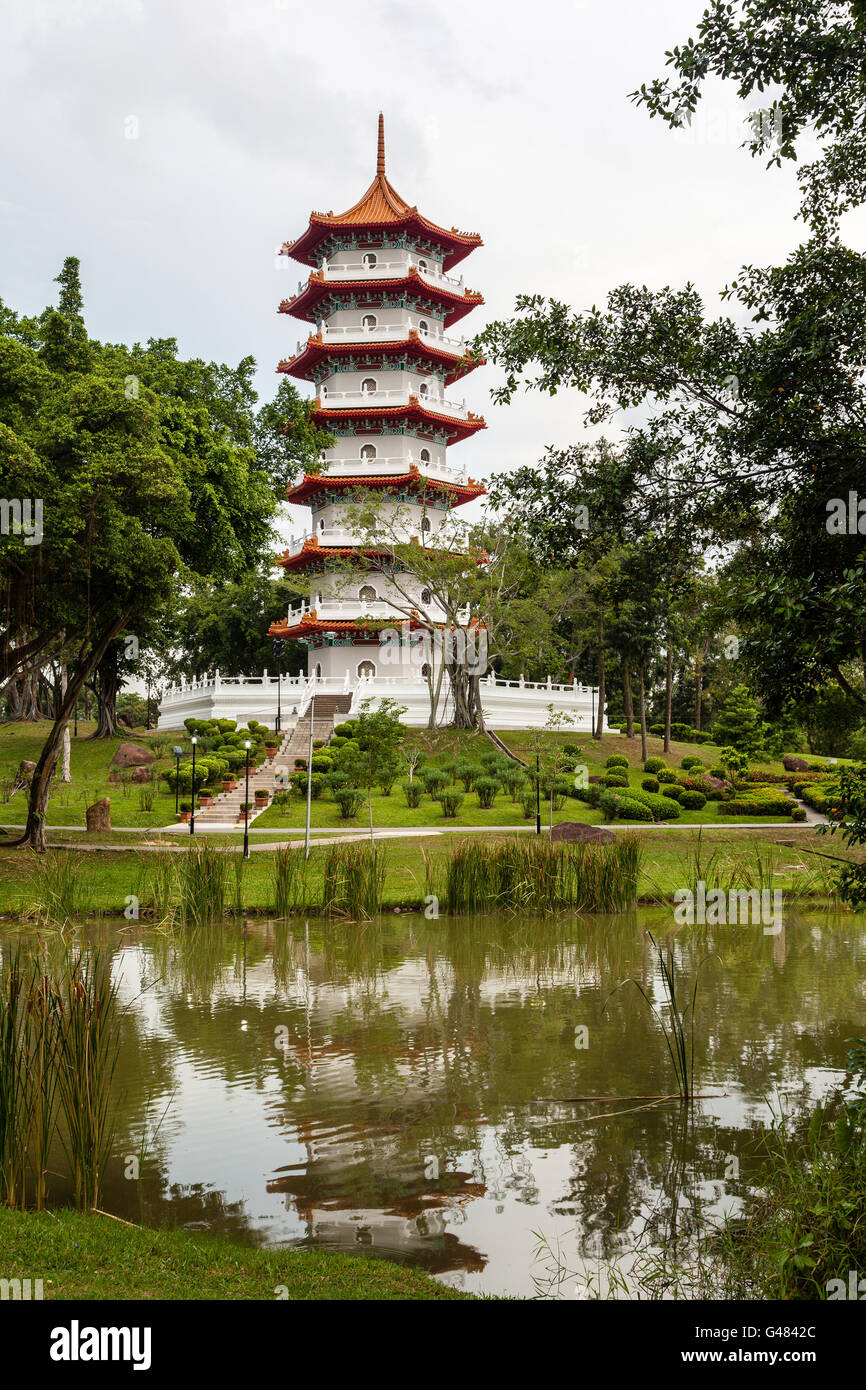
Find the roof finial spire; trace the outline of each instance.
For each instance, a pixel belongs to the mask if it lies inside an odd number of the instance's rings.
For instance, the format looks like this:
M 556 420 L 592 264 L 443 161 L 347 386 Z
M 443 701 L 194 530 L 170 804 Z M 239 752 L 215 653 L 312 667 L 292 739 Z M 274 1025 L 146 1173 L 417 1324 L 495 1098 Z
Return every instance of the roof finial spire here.
M 385 175 L 385 153 L 384 122 L 383 113 L 380 112 L 378 118 L 378 140 L 377 163 L 377 174 L 381 175 Z

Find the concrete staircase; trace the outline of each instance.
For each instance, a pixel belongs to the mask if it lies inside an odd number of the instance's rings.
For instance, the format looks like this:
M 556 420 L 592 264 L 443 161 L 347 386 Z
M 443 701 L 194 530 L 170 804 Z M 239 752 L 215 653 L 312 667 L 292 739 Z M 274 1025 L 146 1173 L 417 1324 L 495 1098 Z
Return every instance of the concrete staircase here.
M 275 790 L 284 790 L 284 786 L 276 787 L 276 774 L 278 767 L 287 768 L 289 777 L 295 772 L 294 758 L 308 758 L 311 716 L 309 709 L 288 732 L 276 754 L 249 778 L 249 801 L 254 802 L 256 790 L 268 790 L 269 804 Z M 239 818 L 243 802 L 247 799 L 244 772 L 240 769 L 236 790 L 221 793 L 215 799 L 211 807 L 197 810 L 195 817 L 196 827 L 204 829 L 217 827 L 224 829 L 243 823 Z M 348 713 L 351 703 L 351 694 L 337 696 L 320 696 L 316 698 L 313 725 L 313 741 L 326 743 L 332 735 L 335 724 Z M 250 823 L 267 807 L 260 807 L 249 812 Z

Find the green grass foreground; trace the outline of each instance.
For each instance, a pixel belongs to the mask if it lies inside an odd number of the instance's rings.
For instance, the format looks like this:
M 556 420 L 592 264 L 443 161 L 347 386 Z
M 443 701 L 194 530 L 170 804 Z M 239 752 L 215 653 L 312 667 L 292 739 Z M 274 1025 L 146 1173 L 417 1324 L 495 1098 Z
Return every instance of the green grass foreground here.
M 0 1277 L 42 1279 L 46 1300 L 278 1300 L 464 1300 L 472 1297 L 441 1284 L 423 1273 L 383 1260 L 314 1251 L 261 1250 L 213 1236 L 132 1226 L 97 1213 L 87 1215 L 68 1210 L 24 1213 L 0 1208 Z
M 701 876 L 731 886 L 747 886 L 772 874 L 772 885 L 802 898 L 816 900 L 832 896 L 831 872 L 826 861 L 805 852 L 809 849 L 827 850 L 827 841 L 805 830 L 794 837 L 770 828 L 747 832 L 725 829 L 698 831 L 626 832 L 641 839 L 643 853 L 637 887 L 638 901 L 646 904 L 669 902 L 673 891 Z M 80 912 L 120 916 L 130 894 L 139 896 L 142 917 L 148 917 L 153 898 L 153 853 L 135 848 L 82 852 L 73 847 L 66 850 L 51 849 L 42 857 L 28 850 L 0 848 L 0 916 L 30 918 L 50 888 L 51 861 L 60 853 L 73 858 Z M 456 846 L 473 843 L 458 831 L 447 834 L 380 841 L 376 846 L 385 863 L 382 909 L 421 907 L 429 890 L 428 873 L 443 898 L 448 861 Z M 242 869 L 242 911 L 276 913 L 274 851 L 264 850 L 253 853 Z M 313 911 L 321 896 L 326 848 L 314 843 L 309 864 L 306 899 Z M 487 847 L 515 837 L 506 831 L 483 836 Z M 228 854 L 231 861 L 241 858 L 237 852 Z

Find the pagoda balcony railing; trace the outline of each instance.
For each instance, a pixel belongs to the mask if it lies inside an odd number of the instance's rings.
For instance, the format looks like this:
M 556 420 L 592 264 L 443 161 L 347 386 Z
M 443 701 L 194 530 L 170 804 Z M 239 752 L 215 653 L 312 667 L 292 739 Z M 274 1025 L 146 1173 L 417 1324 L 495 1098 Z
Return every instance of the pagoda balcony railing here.
M 325 280 L 335 282 L 360 280 L 393 279 L 405 274 L 411 268 L 415 268 L 420 276 L 432 284 L 440 284 L 460 294 L 464 293 L 465 286 L 464 277 L 451 277 L 427 263 L 426 267 L 421 266 L 417 257 L 406 256 L 401 259 L 384 261 L 380 259 L 372 266 L 362 261 L 338 263 L 323 262 L 321 270 Z M 305 285 L 302 281 L 299 290 Z
M 366 475 L 385 476 L 406 476 L 414 466 L 422 476 L 463 484 L 466 480 L 466 470 L 432 460 L 421 461 L 409 455 L 351 459 L 325 460 L 323 467 L 329 477 L 355 477 L 362 478 Z
M 419 391 L 404 388 L 399 390 L 381 390 L 366 392 L 337 392 L 329 390 L 326 395 L 320 396 L 320 404 L 326 408 L 354 408 L 359 406 L 374 409 L 379 406 L 394 405 L 409 405 L 413 398 L 434 413 L 467 420 L 468 414 L 465 400 L 456 402 L 444 397 L 431 394 L 423 395 Z
M 429 330 L 419 330 L 409 321 L 393 324 L 382 324 L 375 327 L 365 327 L 361 325 L 321 326 L 320 335 L 324 344 L 333 343 L 357 342 L 363 344 L 369 342 L 404 342 L 413 330 L 421 340 L 457 356 L 463 356 L 466 351 L 465 338 L 454 338 Z M 306 348 L 307 344 L 299 339 L 296 350 L 298 355 Z
M 408 618 L 408 614 L 398 609 L 390 602 L 383 600 L 365 602 L 357 598 L 351 599 L 325 599 L 318 601 L 305 601 L 288 609 L 286 625 L 291 626 L 299 624 L 305 616 L 314 613 L 319 621 L 335 620 L 344 621 L 355 620 L 363 617 L 391 619 L 396 626 Z M 427 605 L 435 619 L 439 611 L 438 607 L 433 608 Z
M 315 539 L 324 547 L 350 548 L 368 546 L 372 544 L 369 537 L 360 536 L 357 532 L 345 527 L 326 527 L 312 530 L 291 536 L 288 545 L 289 555 L 297 554 L 304 544 Z M 430 539 L 431 531 L 425 531 L 426 540 Z M 404 539 L 409 540 L 408 534 Z

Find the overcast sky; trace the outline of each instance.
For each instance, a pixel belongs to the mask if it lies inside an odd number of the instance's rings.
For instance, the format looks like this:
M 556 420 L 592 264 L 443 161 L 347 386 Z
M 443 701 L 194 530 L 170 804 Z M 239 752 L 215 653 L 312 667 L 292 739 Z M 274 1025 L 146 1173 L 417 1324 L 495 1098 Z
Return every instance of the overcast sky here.
M 460 325 L 469 333 L 510 311 L 516 293 L 535 290 L 587 308 L 624 280 L 656 287 L 693 281 L 716 311 L 717 292 L 743 263 L 776 263 L 802 238 L 793 171 L 768 172 L 742 149 L 743 113 L 733 90 L 715 83 L 691 129 L 675 134 L 628 100 L 630 90 L 664 71 L 664 51 L 693 32 L 705 0 L 460 0 L 372 0 L 303 5 L 294 0 L 65 0 L 5 0 L 4 10 L 3 177 L 0 192 L 0 296 L 20 312 L 37 312 L 55 296 L 52 280 L 67 254 L 81 258 L 87 325 L 95 336 L 117 342 L 176 336 L 181 353 L 231 362 L 252 353 L 263 399 L 276 390 L 275 367 L 307 329 L 275 310 L 304 271 L 274 251 L 305 228 L 311 210 L 342 212 L 359 198 L 375 174 L 376 112 L 385 112 L 388 175 L 398 192 L 433 221 L 482 234 L 485 244 L 460 266 L 469 286 L 481 290 L 487 302 Z M 466 380 L 467 403 L 487 417 L 488 431 L 454 447 L 474 477 L 539 459 L 546 447 L 584 438 L 580 396 L 524 397 L 508 408 L 490 404 L 491 368 Z

